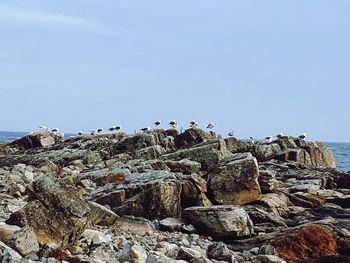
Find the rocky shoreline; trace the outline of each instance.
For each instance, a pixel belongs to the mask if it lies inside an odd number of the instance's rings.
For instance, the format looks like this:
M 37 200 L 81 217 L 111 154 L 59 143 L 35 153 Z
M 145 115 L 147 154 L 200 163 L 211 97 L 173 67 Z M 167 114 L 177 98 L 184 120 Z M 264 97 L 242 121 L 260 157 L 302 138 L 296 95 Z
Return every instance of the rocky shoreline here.
M 350 174 L 337 170 L 333 153 L 320 142 L 306 142 L 301 138 L 284 137 L 267 144 L 255 144 L 238 140 L 234 137 L 222 138 L 213 132 L 206 132 L 197 128 L 192 128 L 180 133 L 174 129 L 167 130 L 155 129 L 142 133 L 130 135 L 122 133 L 81 136 L 65 140 L 59 135 L 49 132 L 34 133 L 8 144 L 0 144 L 0 262 L 137 262 L 141 263 L 204 262 L 258 263 L 307 262 L 350 262 Z

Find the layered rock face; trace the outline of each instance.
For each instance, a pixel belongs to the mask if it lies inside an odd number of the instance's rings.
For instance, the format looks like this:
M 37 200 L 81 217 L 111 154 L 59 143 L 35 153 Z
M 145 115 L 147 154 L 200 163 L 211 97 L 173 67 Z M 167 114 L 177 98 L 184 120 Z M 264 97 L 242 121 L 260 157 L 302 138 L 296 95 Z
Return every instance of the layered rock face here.
M 333 154 L 319 142 L 306 142 L 300 138 L 285 137 L 268 144 L 254 144 L 231 137 L 223 139 L 214 133 L 195 128 L 180 133 L 175 129 L 166 130 L 156 129 L 142 133 L 130 135 L 122 133 L 75 137 L 64 141 L 50 133 L 39 133 L 31 134 L 11 144 L 1 145 L 0 152 L 0 262 L 167 262 L 228 262 L 235 263 L 254 262 L 344 262 L 349 258 L 350 244 L 350 215 L 349 209 L 350 183 L 350 174 L 336 170 Z

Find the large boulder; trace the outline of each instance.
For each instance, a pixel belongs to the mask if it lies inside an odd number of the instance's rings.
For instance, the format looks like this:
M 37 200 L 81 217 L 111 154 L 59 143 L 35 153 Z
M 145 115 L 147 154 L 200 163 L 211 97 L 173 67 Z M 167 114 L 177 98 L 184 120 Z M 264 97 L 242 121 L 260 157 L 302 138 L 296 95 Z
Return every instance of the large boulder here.
M 307 145 L 302 147 L 309 153 L 309 154 L 311 158 L 311 164 L 314 166 L 323 167 L 327 167 L 336 168 L 336 161 L 334 156 L 332 150 L 327 148 L 320 142 L 309 142 L 311 143 L 307 143 Z
M 152 172 L 136 173 L 131 175 L 122 183 L 117 186 L 116 190 L 121 190 L 125 192 L 125 199 L 119 206 L 113 207 L 113 211 L 120 215 L 126 215 L 141 216 L 150 219 L 163 219 L 169 217 L 173 217 L 177 218 L 181 216 L 181 208 L 196 205 L 206 205 L 208 202 L 204 193 L 206 190 L 205 180 L 204 182 L 194 175 L 188 176 L 178 175 L 165 171 L 150 171 Z M 111 199 L 108 204 L 112 204 Z
M 162 156 L 163 159 L 170 160 L 176 160 L 189 159 L 200 163 L 204 169 L 214 164 L 216 164 L 220 161 L 231 156 L 232 155 L 227 148 L 224 140 L 215 140 L 213 141 L 209 141 L 199 144 L 192 148 L 179 150 L 173 153 L 167 154 Z
M 80 198 L 77 192 L 69 188 L 59 181 L 48 176 L 41 176 L 33 185 L 34 195 L 36 199 L 30 202 L 22 209 L 12 214 L 6 223 L 17 225 L 23 227 L 28 225 L 32 227 L 36 235 L 37 239 L 41 244 L 52 243 L 56 243 L 62 246 L 70 244 L 77 240 L 89 222 L 90 208 L 88 204 Z
M 291 231 L 283 236 L 275 239 L 273 242 L 273 244 L 279 257 L 283 258 L 289 262 L 293 262 L 297 261 L 304 262 L 309 262 L 313 259 L 315 259 L 327 256 L 333 256 L 338 255 L 337 241 L 336 238 L 330 229 L 324 226 L 316 224 L 312 224 L 295 230 Z
M 24 149 L 30 149 L 34 148 L 51 146 L 57 143 L 63 142 L 65 138 L 61 135 L 56 133 L 50 132 L 36 132 L 27 135 L 19 139 L 12 142 L 10 146 L 15 146 Z
M 302 163 L 308 165 L 312 165 L 312 163 L 311 158 L 309 154 L 306 150 L 298 148 L 294 149 L 288 149 L 281 152 L 276 155 L 275 159 L 283 161 L 292 161 Z
M 217 139 L 217 136 L 214 134 L 205 132 L 204 130 L 197 128 L 191 128 L 186 130 L 182 133 L 176 136 L 175 137 L 175 144 L 177 148 L 189 148 L 195 145 L 211 139 Z
M 211 236 L 214 238 L 234 238 L 250 236 L 254 233 L 253 224 L 248 215 L 246 211 L 242 208 L 238 206 L 228 205 L 223 206 L 199 207 L 192 207 L 184 209 L 183 213 L 183 217 L 189 222 L 194 225 L 196 229 L 200 232 Z
M 156 130 L 148 132 L 145 133 L 141 133 L 124 138 L 120 140 L 117 144 L 113 146 L 112 152 L 113 154 L 126 153 L 132 153 L 138 150 L 148 147 L 159 145 L 166 150 L 170 150 L 174 149 L 174 141 L 173 137 L 167 136 L 166 132 L 162 130 Z
M 253 156 L 256 157 L 259 162 L 260 162 L 272 159 L 279 153 L 280 153 L 282 149 L 281 148 L 279 144 L 275 143 L 270 143 L 272 144 L 262 144 L 254 145 L 252 152 Z
M 222 162 L 218 165 L 211 167 L 208 172 L 208 191 L 209 193 L 217 203 L 224 204 L 237 204 L 237 205 L 249 203 L 260 199 L 262 195 L 258 181 L 259 172 L 257 160 L 249 153 L 242 154 L 236 154 L 231 158 Z

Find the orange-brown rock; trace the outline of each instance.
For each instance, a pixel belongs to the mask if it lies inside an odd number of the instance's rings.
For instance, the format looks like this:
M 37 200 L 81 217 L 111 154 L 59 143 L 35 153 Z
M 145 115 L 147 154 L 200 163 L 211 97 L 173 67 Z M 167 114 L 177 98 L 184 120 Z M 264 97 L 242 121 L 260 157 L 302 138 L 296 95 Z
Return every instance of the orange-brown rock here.
M 64 137 L 58 134 L 51 132 L 37 132 L 35 133 L 29 134 L 11 143 L 11 146 L 16 146 L 20 148 L 29 149 L 41 147 L 45 147 L 53 145 L 64 141 Z
M 220 164 L 209 169 L 208 178 L 208 192 L 213 197 L 214 201 L 220 204 L 232 204 L 239 205 L 249 203 L 258 200 L 262 197 L 261 190 L 258 181 L 258 176 L 259 174 L 257 160 L 249 153 L 242 154 L 236 154 L 231 158 L 220 163 Z
M 338 254 L 337 242 L 335 237 L 331 231 L 327 228 L 323 226 L 315 224 L 312 224 L 299 229 L 294 232 L 280 238 L 274 240 L 273 244 L 277 252 L 278 256 L 290 262 L 308 262 L 304 260 L 309 260 L 322 257 L 329 256 L 333 256 Z

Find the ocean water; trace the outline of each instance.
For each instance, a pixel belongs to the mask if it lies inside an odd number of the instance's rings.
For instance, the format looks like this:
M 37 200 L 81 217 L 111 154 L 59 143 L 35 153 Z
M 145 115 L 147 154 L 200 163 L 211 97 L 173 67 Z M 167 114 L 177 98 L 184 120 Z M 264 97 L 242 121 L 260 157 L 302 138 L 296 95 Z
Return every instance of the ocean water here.
M 330 142 L 326 142 L 324 143 L 328 148 L 332 149 L 333 152 L 337 161 L 337 168 L 343 171 L 350 171 L 350 143 Z M 14 132 L 0 131 L 0 142 L 10 142 L 26 135 L 29 132 Z M 66 134 L 67 137 L 69 137 L 69 134 Z

